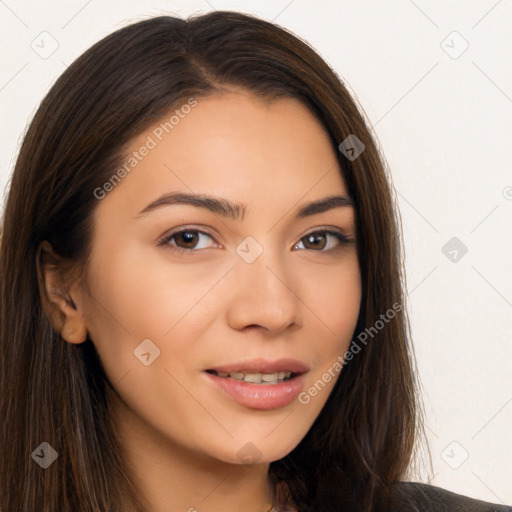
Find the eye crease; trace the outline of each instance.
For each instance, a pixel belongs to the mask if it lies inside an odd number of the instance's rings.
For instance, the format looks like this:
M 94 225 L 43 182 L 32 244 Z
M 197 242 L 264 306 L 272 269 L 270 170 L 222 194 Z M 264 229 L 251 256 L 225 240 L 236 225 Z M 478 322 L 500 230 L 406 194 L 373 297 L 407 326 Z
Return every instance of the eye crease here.
M 316 252 L 332 252 L 349 244 L 353 241 L 346 236 L 339 230 L 321 228 L 310 232 L 303 236 L 293 247 L 295 249 L 301 244 L 308 250 L 312 250 Z M 172 232 L 159 241 L 157 245 L 160 247 L 166 247 L 173 251 L 190 254 L 199 252 L 209 247 L 197 247 L 202 236 L 213 239 L 212 235 L 201 230 L 193 228 L 187 228 Z M 176 244 L 180 241 L 189 246 L 182 247 Z M 324 239 L 323 243 L 318 244 L 319 239 Z

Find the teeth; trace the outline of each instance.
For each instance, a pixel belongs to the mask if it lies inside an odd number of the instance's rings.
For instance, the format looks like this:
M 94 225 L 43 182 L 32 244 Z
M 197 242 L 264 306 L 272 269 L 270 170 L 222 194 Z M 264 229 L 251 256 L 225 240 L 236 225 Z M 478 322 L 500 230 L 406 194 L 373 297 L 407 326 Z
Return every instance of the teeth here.
M 246 373 L 243 379 L 245 382 L 256 383 L 261 383 L 262 381 L 262 374 L 260 373 L 256 373 L 252 374 L 250 373 Z
M 262 373 L 225 372 L 216 372 L 221 377 L 230 377 L 237 380 L 242 380 L 249 383 L 266 384 L 276 384 L 283 381 L 291 376 L 291 372 L 286 372 L 282 371 L 268 374 Z

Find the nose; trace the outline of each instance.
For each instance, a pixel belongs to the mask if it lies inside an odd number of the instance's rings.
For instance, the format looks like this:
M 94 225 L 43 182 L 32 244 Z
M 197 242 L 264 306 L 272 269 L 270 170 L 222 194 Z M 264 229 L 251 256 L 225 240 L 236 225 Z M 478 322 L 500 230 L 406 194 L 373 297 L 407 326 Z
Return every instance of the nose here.
M 236 263 L 232 275 L 233 282 L 235 286 L 229 296 L 229 305 L 227 314 L 230 327 L 237 330 L 260 328 L 268 334 L 276 335 L 288 330 L 297 329 L 302 326 L 302 318 L 301 301 L 298 295 L 299 284 L 292 279 L 290 269 L 286 270 L 281 257 L 272 257 L 269 251 L 264 251 L 254 262 L 248 263 L 240 258 Z

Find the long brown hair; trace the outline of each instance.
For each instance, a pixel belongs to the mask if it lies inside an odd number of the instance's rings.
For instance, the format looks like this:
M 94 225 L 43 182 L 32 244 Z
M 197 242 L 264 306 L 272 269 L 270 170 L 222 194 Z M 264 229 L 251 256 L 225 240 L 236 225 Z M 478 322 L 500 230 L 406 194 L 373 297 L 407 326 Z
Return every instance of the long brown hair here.
M 122 498 L 131 500 L 135 510 L 145 510 L 120 456 L 105 394 L 108 383 L 91 339 L 80 345 L 66 343 L 53 328 L 43 306 L 44 298 L 38 266 L 39 243 L 48 239 L 57 254 L 76 267 L 83 268 L 90 252 L 93 229 L 92 216 L 97 200 L 93 191 L 104 184 L 118 167 L 127 146 L 133 138 L 189 98 L 200 98 L 233 88 L 244 89 L 267 101 L 292 96 L 307 106 L 325 128 L 336 152 L 348 192 L 355 205 L 359 261 L 362 278 L 362 301 L 354 337 L 369 328 L 396 303 L 402 305 L 382 329 L 376 329 L 358 355 L 345 366 L 323 410 L 301 443 L 287 456 L 270 464 L 269 477 L 274 484 L 285 481 L 298 511 L 375 510 L 390 499 L 392 484 L 406 477 L 420 436 L 424 435 L 415 361 L 410 341 L 398 211 L 385 162 L 361 109 L 333 70 L 307 44 L 277 25 L 236 12 L 218 11 L 185 20 L 168 16 L 150 18 L 119 29 L 87 50 L 60 77 L 43 100 L 25 136 L 12 177 L 3 220 L 0 254 L 1 374 L 0 511 L 117 511 Z M 30 453 L 44 441 L 58 452 L 58 462 L 43 470 L 33 461 Z M 357 159 L 348 159 L 337 146 L 353 133 L 365 146 Z

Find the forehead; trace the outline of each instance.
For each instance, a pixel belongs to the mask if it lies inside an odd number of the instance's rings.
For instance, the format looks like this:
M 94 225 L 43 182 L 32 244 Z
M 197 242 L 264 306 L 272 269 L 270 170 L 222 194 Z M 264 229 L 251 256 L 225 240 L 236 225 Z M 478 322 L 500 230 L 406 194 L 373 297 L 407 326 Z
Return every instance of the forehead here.
M 99 208 L 114 206 L 140 210 L 150 201 L 163 193 L 175 190 L 214 194 L 250 204 L 264 201 L 269 208 L 272 201 L 283 207 L 285 203 L 297 204 L 305 195 L 313 199 L 336 193 L 347 195 L 334 149 L 323 126 L 303 104 L 296 99 L 288 98 L 265 102 L 248 93 L 226 93 L 195 100 L 195 105 L 186 101 L 131 141 L 120 168 L 124 168 L 123 176 L 100 203 Z

